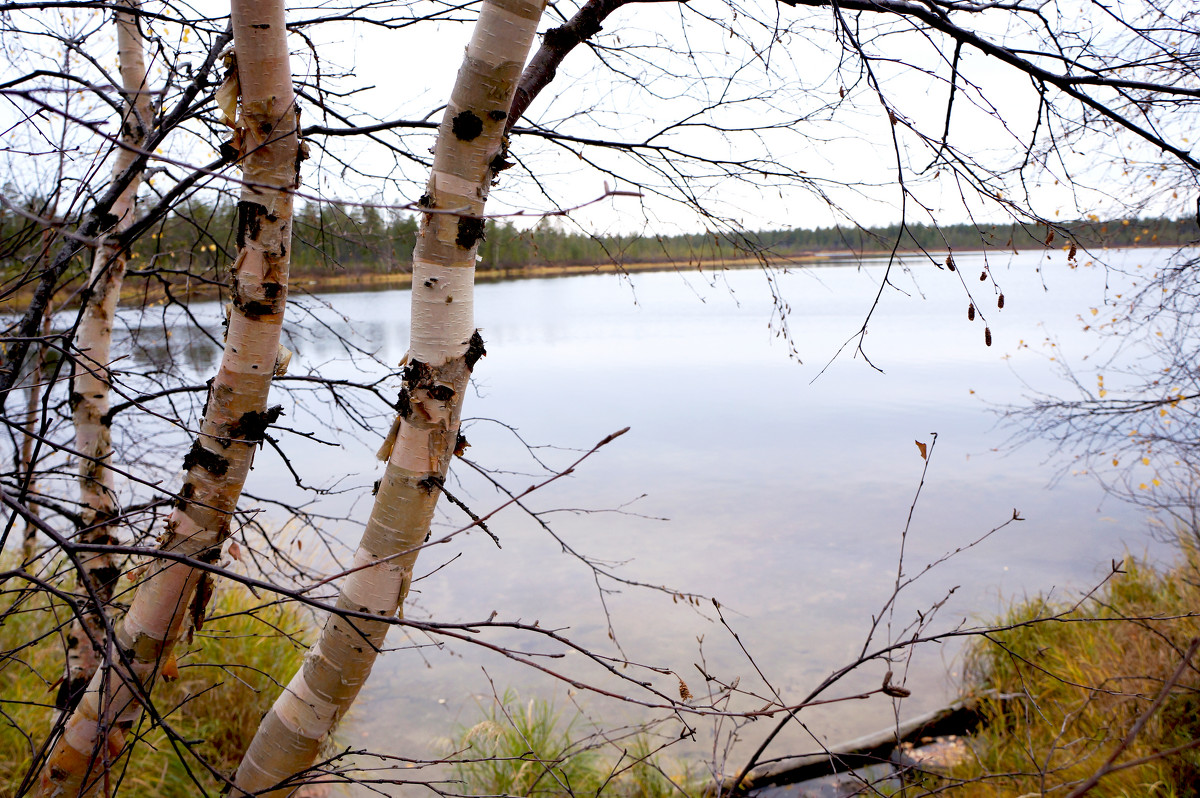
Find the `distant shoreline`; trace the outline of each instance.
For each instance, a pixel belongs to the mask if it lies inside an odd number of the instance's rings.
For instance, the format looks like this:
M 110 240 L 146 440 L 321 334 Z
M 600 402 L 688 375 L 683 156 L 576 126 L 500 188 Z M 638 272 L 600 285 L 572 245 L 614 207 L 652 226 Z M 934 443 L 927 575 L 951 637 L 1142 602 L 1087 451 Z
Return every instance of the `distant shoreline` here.
M 618 264 L 614 263 L 553 266 L 530 266 L 517 268 L 477 270 L 475 279 L 476 283 L 486 283 L 603 274 L 616 274 L 753 268 L 762 265 L 756 258 L 723 259 L 719 264 L 696 262 L 685 264 L 664 261 Z M 317 276 L 310 274 L 292 275 L 289 281 L 289 293 L 304 292 L 315 294 L 404 289 L 411 287 L 412 275 L 408 272 L 337 274 Z M 132 285 L 128 281 L 122 289 L 121 305 L 125 307 L 159 304 L 167 298 L 167 291 L 160 286 Z M 171 297 L 177 301 L 204 301 L 216 299 L 227 287 L 205 283 L 190 286 L 184 283 L 171 283 Z M 852 260 L 855 256 L 838 252 L 805 252 L 776 259 L 781 267 L 810 265 L 824 261 Z M 18 308 L 25 306 L 26 296 L 13 303 Z M 883 252 L 859 255 L 867 257 L 875 257 L 888 254 Z
M 665 261 L 655 261 L 619 264 L 612 263 L 551 266 L 547 265 L 481 270 L 476 270 L 476 283 L 603 274 L 634 273 L 749 268 L 761 265 L 759 260 L 748 258 L 726 259 L 717 264 L 698 262 L 687 264 Z M 295 286 L 315 287 L 319 290 L 340 290 L 371 286 L 389 287 L 411 287 L 411 273 L 371 274 L 359 275 L 333 275 L 325 277 L 298 276 L 292 281 Z M 822 261 L 848 259 L 852 257 L 830 252 L 815 252 L 787 256 L 785 266 L 789 264 L 800 266 Z
M 754 257 L 724 259 L 718 262 L 693 261 L 689 263 L 666 261 L 653 261 L 617 264 L 611 263 L 551 266 L 546 265 L 476 270 L 475 283 L 487 283 L 604 274 L 624 274 L 666 272 L 687 272 L 755 268 L 763 264 Z M 338 274 L 316 276 L 311 274 L 293 275 L 289 284 L 289 292 L 305 291 L 311 294 L 393 290 L 411 288 L 412 276 L 409 272 Z M 855 252 L 844 250 L 820 250 L 773 256 L 772 263 L 775 268 L 820 266 L 833 268 L 856 265 L 859 260 L 884 258 L 891 254 L 890 250 Z M 211 287 L 200 292 L 192 289 L 190 298 L 214 298 L 219 291 Z M 983 252 L 1001 253 L 997 248 L 955 250 L 955 255 L 970 255 Z M 901 249 L 896 254 L 900 256 L 924 255 L 919 249 Z M 1059 247 L 1047 247 L 1048 251 Z
M 604 274 L 618 274 L 709 271 L 760 267 L 762 262 L 752 257 L 724 259 L 718 263 L 694 262 L 688 264 L 665 261 L 655 261 L 619 264 L 612 263 L 552 266 L 547 265 L 502 269 L 477 270 L 475 283 L 487 283 Z M 340 274 L 317 276 L 310 274 L 293 275 L 289 281 L 289 293 L 306 292 L 313 294 L 404 289 L 411 287 L 412 275 L 408 272 Z M 889 252 L 850 253 L 843 251 L 817 251 L 774 257 L 773 262 L 776 268 L 801 267 L 819 264 L 832 267 L 854 265 L 857 259 L 885 257 Z M 126 285 L 122 293 L 122 306 L 159 303 L 166 298 L 166 292 L 161 288 L 147 290 L 146 285 Z M 209 284 L 187 287 L 176 282 L 172 287 L 173 298 L 202 301 L 215 299 L 225 287 Z M 903 255 L 916 254 L 918 250 L 908 250 L 897 253 Z
M 716 262 L 694 261 L 690 262 L 654 261 L 618 264 L 610 262 L 598 264 L 546 265 L 476 271 L 476 283 L 485 283 L 604 274 L 625 274 L 663 272 L 688 272 L 754 268 L 763 265 L 756 257 L 722 259 Z M 317 294 L 404 289 L 411 287 L 412 275 L 408 271 L 391 273 L 335 274 L 318 275 L 302 274 L 292 275 L 288 291 Z M 819 265 L 823 268 L 855 265 L 861 259 L 887 257 L 890 251 L 851 252 L 846 250 L 803 251 L 772 258 L 775 268 L 803 267 Z M 126 307 L 159 305 L 168 300 L 168 290 L 159 283 L 149 284 L 128 279 L 122 291 L 121 306 Z M 219 298 L 228 287 L 211 283 L 172 282 L 168 288 L 173 301 L 209 301 Z M 27 304 L 30 293 L 23 291 L 7 301 L 13 312 L 21 312 Z M 957 250 L 955 254 L 967 255 L 982 252 L 1000 252 L 993 249 Z M 918 249 L 899 250 L 898 255 L 922 254 Z M 67 306 L 78 306 L 73 300 Z

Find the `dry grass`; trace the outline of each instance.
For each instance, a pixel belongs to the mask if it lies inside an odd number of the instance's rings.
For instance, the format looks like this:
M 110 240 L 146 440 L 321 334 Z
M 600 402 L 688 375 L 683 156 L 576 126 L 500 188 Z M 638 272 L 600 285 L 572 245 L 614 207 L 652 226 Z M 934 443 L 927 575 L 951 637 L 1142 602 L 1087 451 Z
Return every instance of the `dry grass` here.
M 953 772 L 954 780 L 966 783 L 952 792 L 980 796 L 1063 795 L 1098 770 L 1121 744 L 1179 666 L 1191 640 L 1200 635 L 1200 557 L 1192 546 L 1174 569 L 1163 573 L 1131 560 L 1100 592 L 1069 615 L 1049 621 L 1067 608 L 1036 599 L 1014 608 L 1001 624 L 1021 624 L 976 643 L 969 658 L 970 689 L 1015 697 L 985 703 L 986 728 L 973 741 L 974 759 Z M 1200 662 L 1192 660 L 1162 706 L 1116 761 L 1123 764 L 1146 758 L 1145 764 L 1121 769 L 1104 777 L 1089 796 L 1195 796 L 1200 788 L 1200 748 L 1165 757 L 1160 753 L 1200 740 Z
M 242 588 L 230 587 L 220 591 L 210 607 L 208 622 L 178 657 L 179 679 L 155 688 L 155 706 L 172 733 L 145 717 L 136 730 L 139 742 L 131 754 L 122 758 L 112 773 L 122 795 L 164 798 L 218 794 L 223 783 L 213 772 L 229 773 L 236 767 L 260 720 L 282 688 L 274 678 L 287 678 L 298 666 L 304 652 L 300 640 L 310 637 L 309 617 L 292 605 L 264 606 Z M 0 679 L 4 685 L 0 707 L 0 798 L 13 797 L 36 749 L 51 728 L 56 682 L 63 670 L 62 624 L 68 619 L 62 608 L 48 605 L 44 594 L 35 594 L 17 607 L 0 626 L 0 651 L 10 652 L 0 663 Z M 12 609 L 11 595 L 0 611 Z

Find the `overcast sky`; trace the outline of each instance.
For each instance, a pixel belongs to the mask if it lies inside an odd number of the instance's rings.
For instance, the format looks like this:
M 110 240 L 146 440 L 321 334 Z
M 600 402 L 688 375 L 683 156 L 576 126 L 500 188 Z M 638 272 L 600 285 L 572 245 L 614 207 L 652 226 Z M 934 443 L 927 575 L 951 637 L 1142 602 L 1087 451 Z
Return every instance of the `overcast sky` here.
M 488 207 L 492 213 L 525 213 L 528 225 L 542 212 L 588 204 L 610 187 L 640 191 L 644 197 L 614 197 L 572 213 L 570 223 L 590 231 L 663 233 L 741 226 L 750 229 L 892 223 L 904 216 L 911 222 L 1009 221 L 998 194 L 1049 218 L 1122 215 L 1131 203 L 1148 202 L 1151 212 L 1179 215 L 1195 204 L 1194 188 L 1179 194 L 1177 178 L 1145 174 L 1158 166 L 1158 155 L 1108 136 L 1076 134 L 1042 120 L 1031 166 L 1018 173 L 1038 117 L 1038 96 L 1026 76 L 967 47 L 963 50 L 949 141 L 968 161 L 958 172 L 934 165 L 934 150 L 945 126 L 952 44 L 910 24 L 863 14 L 857 30 L 862 49 L 874 56 L 869 80 L 856 53 L 835 35 L 832 12 L 782 6 L 759 0 L 736 6 L 715 0 L 627 5 L 606 21 L 597 51 L 582 46 L 569 56 L 554 83 L 531 105 L 525 121 L 571 136 L 669 147 L 671 156 L 644 148 L 635 154 L 579 143 L 554 144 L 532 136 L 514 136 L 512 152 L 519 166 L 503 175 Z M 360 22 L 305 27 L 291 39 L 298 82 L 349 94 L 333 102 L 354 121 L 438 119 L 468 39 L 475 8 L 454 9 L 424 1 L 366 12 L 381 15 L 435 14 L 451 18 L 390 30 Z M 413 202 L 422 191 L 431 132 L 409 131 L 379 136 L 418 158 L 394 154 L 368 138 L 330 140 L 303 168 L 305 197 L 397 205 Z M 39 12 L 27 16 L 30 28 L 88 33 L 86 48 L 106 67 L 115 62 L 110 31 L 99 11 L 80 11 L 56 18 Z M 47 37 L 6 38 L 5 46 L 14 69 L 60 66 L 64 57 Z M 34 172 L 49 170 L 53 149 L 26 144 L 8 149 L 7 174 L 10 184 L 29 183 Z M 213 135 L 175 135 L 162 154 L 181 162 L 204 162 L 215 156 Z M 156 22 L 150 30 L 198 64 L 200 38 L 183 25 Z M 982 18 L 982 31 L 1015 45 L 1031 45 L 1031 34 L 1001 14 Z M 102 138 L 78 129 L 71 134 L 78 169 L 95 168 Z M 112 110 L 83 96 L 71 110 L 116 130 Z M 309 101 L 302 101 L 305 124 L 344 125 Z M 292 23 L 332 12 L 328 5 L 289 8 Z M 549 11 L 541 29 L 559 24 L 575 7 L 563 2 Z M 5 117 L 15 126 L 30 107 L 10 96 Z M 62 122 L 47 116 L 40 135 L 52 142 Z M 102 84 L 88 65 L 75 55 L 71 68 Z M 223 4 L 204 2 L 198 11 L 216 17 L 226 12 Z M 1079 115 L 1076 103 L 1057 96 L 1069 118 Z M 966 176 L 966 169 L 993 194 L 985 198 Z M 160 87 L 168 72 L 160 60 L 152 77 Z M 1100 24 L 1091 31 L 1100 43 L 1110 33 Z M 1062 19 L 1076 19 L 1065 5 L 1054 7 Z M 1193 120 L 1182 113 L 1174 124 L 1185 129 Z M 733 164 L 748 160 L 758 173 Z M 1059 146 L 1047 147 L 1049 130 Z M 37 156 L 36 168 L 21 155 Z
M 645 199 L 615 198 L 572 215 L 586 228 L 672 232 L 702 225 L 693 211 L 654 195 L 688 193 L 713 213 L 748 228 L 824 226 L 850 218 L 865 224 L 890 224 L 905 214 L 913 221 L 1008 220 L 1003 210 L 933 163 L 933 150 L 913 132 L 940 138 L 945 122 L 950 50 L 945 42 L 902 24 L 862 33 L 863 48 L 896 61 L 871 64 L 881 92 L 900 120 L 894 128 L 875 89 L 860 74 L 858 61 L 837 44 L 830 12 L 785 8 L 774 31 L 776 5 L 758 2 L 736 14 L 725 2 L 626 6 L 609 19 L 599 40 L 611 69 L 591 50 L 579 47 L 567 60 L 554 84 L 530 107 L 525 119 L 573 136 L 668 145 L 679 151 L 728 160 L 752 158 L 779 165 L 766 170 L 793 175 L 759 175 L 740 182 L 720 175 L 720 170 L 683 163 L 678 174 L 661 174 L 634 159 L 596 147 L 571 145 L 565 150 L 528 137 L 515 136 L 513 152 L 524 168 L 507 172 L 493 195 L 492 212 L 540 211 L 586 204 L 614 182 L 603 167 L 627 179 L 615 181 L 620 189 L 642 184 Z M 469 30 L 464 24 L 445 23 L 389 32 L 355 24 L 353 36 L 334 36 L 321 50 L 324 69 L 344 67 L 370 88 L 357 102 L 380 118 L 422 118 L 445 101 Z M 966 48 L 959 65 L 960 84 L 949 140 L 970 158 L 977 174 L 1019 166 L 1037 120 L 1038 96 L 1028 79 L 1003 63 Z M 1125 187 L 1116 142 L 1096 137 L 1063 138 L 1045 165 L 994 179 L 1000 196 L 1030 205 L 1041 215 L 1066 219 L 1089 213 L 1120 215 L 1133 192 Z M 1154 211 L 1181 213 L 1190 203 L 1187 196 L 1174 203 L 1164 190 Z M 904 208 L 897 178 L 902 174 L 914 195 Z M 381 194 L 391 202 L 403 189 L 393 185 Z M 1028 43 L 1016 29 L 1007 30 L 1008 41 Z M 654 136 L 685 119 L 691 125 Z M 419 169 L 411 172 L 417 186 L 424 178 Z M 747 19 L 747 9 L 769 25 Z M 355 190 L 372 191 L 369 180 Z

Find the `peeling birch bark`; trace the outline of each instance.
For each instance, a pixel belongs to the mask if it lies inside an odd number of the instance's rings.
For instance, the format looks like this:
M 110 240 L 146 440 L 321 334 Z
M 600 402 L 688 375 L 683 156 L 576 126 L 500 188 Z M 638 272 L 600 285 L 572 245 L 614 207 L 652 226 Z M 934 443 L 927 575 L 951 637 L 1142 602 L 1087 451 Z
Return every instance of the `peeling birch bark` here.
M 516 87 L 545 4 L 543 0 L 485 0 L 439 130 L 432 171 L 421 206 L 437 213 L 424 213 L 413 258 L 412 335 L 395 425 L 380 455 L 388 462 L 354 563 L 373 566 L 351 573 L 342 585 L 337 608 L 391 618 L 404 604 L 419 547 L 428 534 L 440 489 L 458 440 L 462 404 L 472 368 L 485 351 L 473 320 L 473 280 L 477 249 L 484 233 L 483 209 L 493 178 L 506 165 L 504 129 Z M 263 720 L 235 778 L 237 795 L 283 796 L 295 790 L 315 760 L 323 739 L 352 703 L 367 678 L 390 624 L 331 615 L 304 663 Z
M 89 294 L 76 335 L 75 372 L 70 400 L 75 431 L 75 450 L 80 453 L 79 488 L 84 528 L 79 537 L 80 543 L 117 544 L 112 521 L 118 514 L 113 474 L 106 464 L 113 455 L 108 417 L 111 376 L 109 369 L 113 320 L 126 268 L 127 249 L 119 243 L 119 235 L 132 225 L 140 177 L 135 175 L 110 209 L 115 220 L 111 232 L 96 252 L 89 282 Z M 81 560 L 80 585 L 90 584 L 100 604 L 91 603 L 89 590 L 81 589 L 83 608 L 81 617 L 74 620 L 67 638 L 66 670 L 55 704 L 60 710 L 70 711 L 97 669 L 105 631 L 102 614 L 111 599 L 120 570 L 115 555 L 94 552 Z M 153 119 L 142 42 L 135 15 L 119 10 L 115 14 L 119 61 L 125 104 L 113 171 L 114 181 L 134 163 L 149 134 Z M 119 6 L 136 11 L 137 0 L 120 0 Z
M 286 297 L 291 237 L 293 191 L 299 180 L 298 118 L 291 81 L 282 0 L 232 0 L 232 18 L 241 103 L 235 131 L 245 183 L 238 208 L 238 254 L 232 277 L 233 308 L 221 365 L 212 382 L 201 429 L 183 463 L 185 478 L 159 548 L 205 561 L 216 561 L 230 530 L 230 522 L 256 450 L 270 424 L 278 417 L 279 408 L 267 409 L 267 396 L 275 368 Z M 151 691 L 161 668 L 170 661 L 202 573 L 182 564 L 156 560 L 139 587 L 132 606 L 117 630 L 107 665 L 96 672 L 47 759 L 31 794 L 69 797 L 100 793 L 106 781 L 105 767 L 125 748 L 125 734 L 142 712 L 142 701 Z

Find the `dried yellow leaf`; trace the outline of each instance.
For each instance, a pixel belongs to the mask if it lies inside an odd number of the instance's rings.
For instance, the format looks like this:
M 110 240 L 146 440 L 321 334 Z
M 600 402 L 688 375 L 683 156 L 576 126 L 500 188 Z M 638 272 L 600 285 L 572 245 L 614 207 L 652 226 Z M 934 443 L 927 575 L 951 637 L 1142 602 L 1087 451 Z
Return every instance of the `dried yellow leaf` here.
M 178 679 L 180 675 L 176 657 L 172 654 L 164 663 L 161 669 L 161 674 L 164 679 L 169 682 Z

